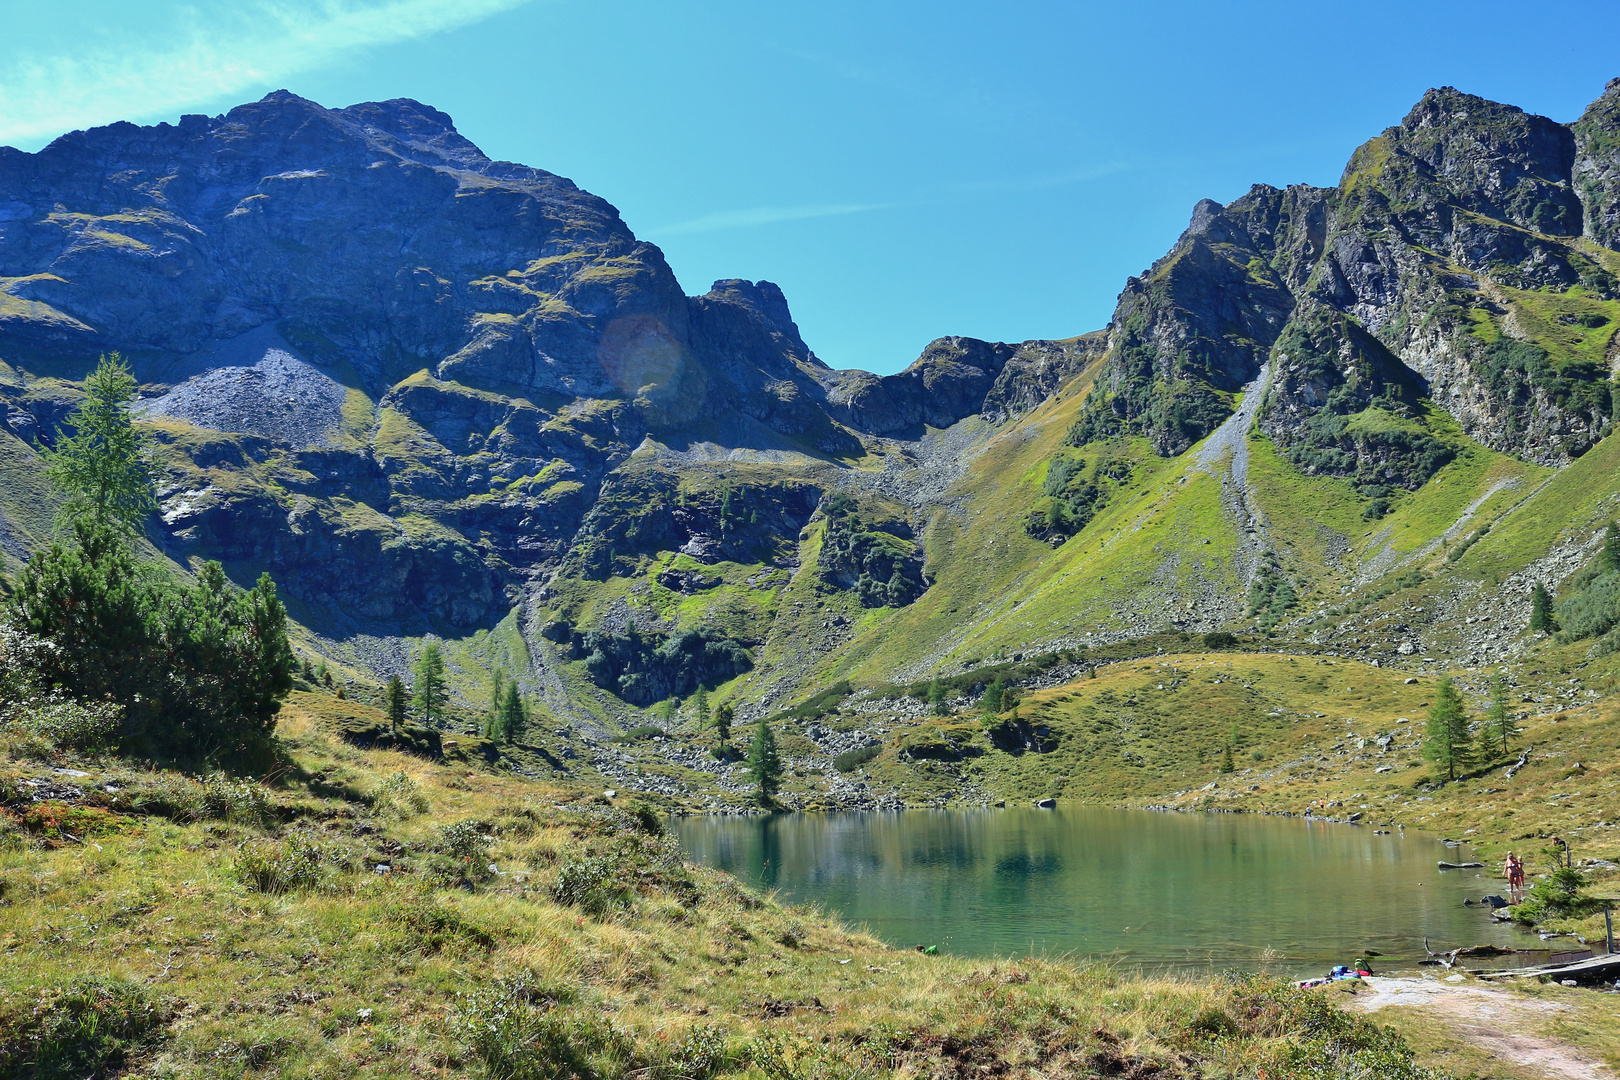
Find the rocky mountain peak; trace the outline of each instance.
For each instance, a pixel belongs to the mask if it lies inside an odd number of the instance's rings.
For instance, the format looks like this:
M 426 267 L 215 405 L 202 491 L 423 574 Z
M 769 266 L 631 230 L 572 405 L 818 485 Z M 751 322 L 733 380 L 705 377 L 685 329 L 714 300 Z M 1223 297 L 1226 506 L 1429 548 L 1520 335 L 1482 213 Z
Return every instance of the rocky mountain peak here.
M 1221 204 L 1211 199 L 1206 198 L 1198 201 L 1195 205 L 1189 225 L 1184 233 L 1184 238 L 1201 235 L 1207 231 L 1215 220 L 1217 215 L 1225 208 Z
M 721 279 L 715 281 L 704 299 L 713 301 L 738 305 L 769 327 L 808 353 L 796 324 L 792 317 L 786 297 L 779 286 L 769 281 L 752 282 L 742 279 Z

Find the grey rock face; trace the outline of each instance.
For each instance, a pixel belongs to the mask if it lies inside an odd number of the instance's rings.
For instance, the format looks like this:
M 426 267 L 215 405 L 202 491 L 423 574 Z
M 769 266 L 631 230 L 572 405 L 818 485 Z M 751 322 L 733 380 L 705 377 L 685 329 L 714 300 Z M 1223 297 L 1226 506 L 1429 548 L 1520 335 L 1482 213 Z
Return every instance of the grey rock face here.
M 1620 281 L 1578 239 L 1583 235 L 1612 246 L 1620 213 L 1620 88 L 1619 81 L 1572 127 L 1448 88 L 1429 91 L 1403 121 L 1355 151 L 1337 189 L 1258 187 L 1226 207 L 1203 199 L 1176 248 L 1126 287 L 1109 330 L 1109 356 L 1074 438 L 1088 441 L 1120 430 L 1146 434 L 1162 454 L 1177 453 L 1213 430 L 1232 410 L 1231 397 L 1270 357 L 1278 364 L 1261 423 L 1284 446 L 1301 439 L 1305 422 L 1325 410 L 1342 417 L 1370 406 L 1396 386 L 1411 417 L 1418 398 L 1431 397 L 1485 445 L 1550 465 L 1569 461 L 1602 435 L 1612 410 L 1606 370 L 1615 358 L 1611 327 L 1598 302 L 1620 294 Z M 1332 469 L 1368 475 L 1386 470 L 1388 448 L 1330 437 L 1325 440 L 1369 467 L 1343 462 Z M 1571 336 L 1564 326 L 1602 331 L 1586 341 Z M 1308 353 L 1317 358 L 1306 372 L 1299 359 Z M 1610 334 L 1607 353 L 1593 341 Z
M 1609 248 L 1620 247 L 1620 79 L 1613 79 L 1607 85 L 1604 92 L 1571 127 L 1576 143 L 1576 156 L 1571 172 L 1574 185 L 1585 208 L 1585 235 Z

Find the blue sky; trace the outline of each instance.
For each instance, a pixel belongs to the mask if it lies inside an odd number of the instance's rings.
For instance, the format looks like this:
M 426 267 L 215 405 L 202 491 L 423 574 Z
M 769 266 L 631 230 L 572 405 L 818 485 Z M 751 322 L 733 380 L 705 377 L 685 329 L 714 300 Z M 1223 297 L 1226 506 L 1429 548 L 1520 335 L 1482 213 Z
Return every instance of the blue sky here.
M 767 278 L 782 285 L 809 345 L 833 366 L 897 371 L 936 336 L 955 333 L 1002 340 L 1067 336 L 1105 325 L 1125 276 L 1142 270 L 1175 240 L 1199 197 L 1230 201 L 1256 182 L 1333 184 L 1353 147 L 1399 119 L 1427 87 L 1448 84 L 1569 122 L 1620 70 L 1611 3 L 1137 3 L 650 0 L 142 0 L 0 1 L 0 142 L 34 150 L 62 131 L 123 119 L 151 122 L 190 112 L 218 112 L 282 86 L 330 106 L 407 95 L 440 107 L 489 155 L 557 171 L 614 203 L 637 234 L 659 243 L 687 292 L 704 292 L 715 277 Z

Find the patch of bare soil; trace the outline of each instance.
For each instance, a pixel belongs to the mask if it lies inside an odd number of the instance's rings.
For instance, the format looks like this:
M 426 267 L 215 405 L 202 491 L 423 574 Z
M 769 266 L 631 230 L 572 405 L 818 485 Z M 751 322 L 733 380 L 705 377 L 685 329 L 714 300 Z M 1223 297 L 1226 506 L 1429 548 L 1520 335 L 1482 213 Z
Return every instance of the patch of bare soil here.
M 1524 997 L 1503 989 L 1431 979 L 1371 977 L 1365 980 L 1370 991 L 1361 993 L 1345 1007 L 1371 1013 L 1387 1008 L 1412 1008 L 1444 1022 L 1451 1033 L 1512 1068 L 1554 1080 L 1614 1080 L 1614 1072 L 1576 1048 L 1536 1032 L 1568 1006 Z

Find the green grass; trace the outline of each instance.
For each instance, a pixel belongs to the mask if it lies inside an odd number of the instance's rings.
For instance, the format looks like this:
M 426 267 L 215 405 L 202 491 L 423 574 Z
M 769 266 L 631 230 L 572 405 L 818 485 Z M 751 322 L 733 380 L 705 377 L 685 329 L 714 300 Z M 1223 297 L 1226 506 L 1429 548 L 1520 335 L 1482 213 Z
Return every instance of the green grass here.
M 626 813 L 578 790 L 344 746 L 304 696 L 289 707 L 281 735 L 295 769 L 264 795 L 274 812 L 265 820 L 174 811 L 147 794 L 161 786 L 183 793 L 193 782 L 98 761 L 74 799 L 112 804 L 130 826 L 78 844 L 55 832 L 7 828 L 0 866 L 6 901 L 0 908 L 0 1054 L 63 1065 L 64 1078 L 109 1065 L 129 1075 L 219 1077 L 551 1076 L 559 1063 L 603 1080 L 654 1077 L 746 1078 L 935 1075 L 966 1065 L 992 1074 L 1235 1075 L 1260 1067 L 1275 1078 L 1306 1077 L 1327 1054 L 1351 1069 L 1410 1060 L 1410 1051 L 1375 1026 L 1336 1011 L 1326 998 L 1255 980 L 1149 980 L 1059 959 L 970 959 L 893 950 L 822 912 L 755 895 L 725 875 L 687 864 L 660 833 L 659 815 Z M 7 783 L 39 766 L 11 756 L 0 767 Z

